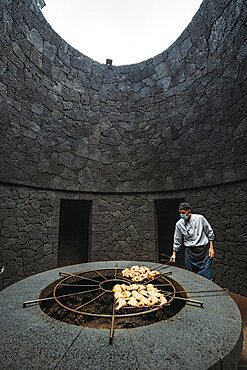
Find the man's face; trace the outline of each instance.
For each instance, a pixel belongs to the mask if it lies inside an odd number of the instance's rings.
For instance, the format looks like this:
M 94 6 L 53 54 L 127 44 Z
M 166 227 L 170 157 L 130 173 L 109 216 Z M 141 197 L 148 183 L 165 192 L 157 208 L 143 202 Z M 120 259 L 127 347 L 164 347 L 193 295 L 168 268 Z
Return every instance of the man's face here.
M 191 210 L 185 210 L 181 209 L 183 210 L 179 210 L 180 217 L 185 220 L 188 220 L 190 218 L 191 214 Z

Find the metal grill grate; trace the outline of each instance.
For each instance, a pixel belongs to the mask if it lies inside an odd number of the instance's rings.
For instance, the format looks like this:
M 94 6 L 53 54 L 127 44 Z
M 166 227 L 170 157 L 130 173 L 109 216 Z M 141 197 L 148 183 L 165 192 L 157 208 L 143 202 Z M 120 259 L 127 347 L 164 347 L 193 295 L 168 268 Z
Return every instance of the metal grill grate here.
M 113 288 L 116 284 L 122 284 L 129 285 L 133 283 L 130 280 L 122 276 L 122 270 L 116 264 L 115 268 L 107 269 L 89 270 L 82 272 L 72 273 L 58 272 L 62 278 L 52 284 L 51 294 L 47 297 L 24 302 L 22 307 L 26 307 L 38 303 L 42 305 L 52 301 L 56 307 L 60 307 L 63 311 L 63 315 L 67 316 L 71 313 L 75 317 L 81 317 L 104 318 L 111 321 L 109 342 L 112 343 L 116 320 L 126 318 L 143 317 L 143 316 L 168 309 L 172 305 L 174 301 L 179 300 L 196 306 L 203 307 L 203 302 L 187 298 L 186 293 L 179 284 L 170 277 L 172 273 L 169 271 L 162 272 L 159 276 L 154 279 L 141 282 L 144 286 L 152 283 L 163 294 L 167 301 L 166 303 L 140 307 L 125 306 L 118 311 L 115 310 L 116 304 L 114 297 Z M 162 264 L 156 267 L 156 270 L 167 269 L 168 265 Z M 175 311 L 170 317 L 177 313 Z M 196 293 L 201 293 L 204 291 L 199 291 Z

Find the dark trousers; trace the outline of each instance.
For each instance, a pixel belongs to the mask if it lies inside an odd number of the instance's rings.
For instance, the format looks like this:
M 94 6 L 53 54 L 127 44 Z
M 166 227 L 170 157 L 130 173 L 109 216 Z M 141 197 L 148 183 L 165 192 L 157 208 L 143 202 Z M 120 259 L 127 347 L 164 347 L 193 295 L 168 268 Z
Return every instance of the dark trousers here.
M 213 276 L 212 271 L 212 259 L 210 259 L 208 254 L 209 248 L 208 244 L 205 246 L 189 247 L 185 247 L 185 266 L 187 270 L 194 272 L 210 280 L 212 280 Z

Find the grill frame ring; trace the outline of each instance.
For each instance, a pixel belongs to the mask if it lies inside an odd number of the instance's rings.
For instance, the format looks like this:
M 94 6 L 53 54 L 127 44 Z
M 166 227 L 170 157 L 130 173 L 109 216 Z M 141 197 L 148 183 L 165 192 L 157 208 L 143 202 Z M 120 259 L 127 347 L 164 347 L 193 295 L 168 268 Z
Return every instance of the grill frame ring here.
M 103 273 L 108 272 L 114 270 L 111 268 L 104 268 L 106 269 L 94 270 L 89 270 L 82 272 L 72 274 L 63 278 L 58 281 L 53 290 L 53 296 L 55 301 L 58 305 L 64 309 L 77 314 L 82 315 L 94 317 L 112 318 L 114 314 L 114 318 L 122 318 L 133 317 L 148 314 L 155 312 L 159 310 L 163 307 L 170 304 L 174 300 L 176 293 L 176 289 L 173 283 L 168 278 L 161 275 L 151 281 L 144 282 L 139 283 L 145 285 L 151 283 L 155 285 L 154 283 L 158 283 L 162 284 L 162 281 L 165 282 L 166 286 L 169 286 L 173 290 L 169 293 L 169 297 L 167 303 L 154 306 L 151 308 L 141 312 L 138 308 L 138 312 L 124 313 L 116 313 L 115 310 L 110 314 L 94 313 L 86 311 L 82 311 L 77 309 L 72 308 L 63 303 L 59 297 L 58 290 L 64 283 L 68 284 L 68 280 L 77 278 L 81 280 L 85 278 L 85 279 L 89 279 L 82 274 L 92 274 L 96 272 L 98 275 L 104 277 Z M 103 288 L 102 284 L 108 283 L 109 281 L 129 285 L 133 282 L 132 281 L 120 276 L 117 276 L 118 272 L 118 267 L 116 267 L 114 276 L 110 279 L 106 278 L 98 283 L 98 287 L 97 290 L 102 291 L 96 299 L 107 293 L 114 295 L 112 291 Z M 91 301 L 86 302 L 81 307 L 88 305 Z M 136 308 L 128 307 L 129 310 L 134 310 Z

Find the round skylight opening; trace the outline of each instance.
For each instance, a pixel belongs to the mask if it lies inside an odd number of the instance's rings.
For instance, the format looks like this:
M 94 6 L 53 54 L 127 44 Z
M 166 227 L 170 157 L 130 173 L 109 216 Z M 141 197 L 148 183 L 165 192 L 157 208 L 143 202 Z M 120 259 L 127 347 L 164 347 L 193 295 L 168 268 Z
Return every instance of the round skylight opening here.
M 165 50 L 178 38 L 190 22 L 202 3 L 202 0 L 107 0 L 45 0 L 45 5 L 42 9 L 43 14 L 54 30 L 67 42 L 85 55 L 101 63 L 105 63 L 106 59 L 113 59 L 113 65 L 123 65 L 137 63 L 151 58 Z

